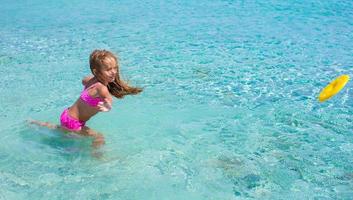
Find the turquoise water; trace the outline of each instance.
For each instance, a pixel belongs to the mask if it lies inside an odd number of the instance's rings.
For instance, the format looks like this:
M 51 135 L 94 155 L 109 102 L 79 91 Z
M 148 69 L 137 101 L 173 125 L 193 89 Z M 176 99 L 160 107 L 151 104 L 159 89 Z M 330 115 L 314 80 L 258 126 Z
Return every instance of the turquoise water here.
M 349 0 L 263 1 L 198 1 L 111 1 L 42 1 L 37 0 L 21 2 L 2 0 L 0 4 L 0 137 L 0 199 L 144 199 L 351 199 L 353 195 L 353 94 L 351 81 L 335 98 L 321 104 L 316 99 L 319 92 L 329 81 L 342 74 L 353 75 L 353 2 Z M 82 89 L 81 78 L 89 73 L 88 56 L 95 48 L 105 48 L 116 52 L 120 58 L 122 75 L 132 83 L 145 88 L 143 94 L 115 101 L 112 112 L 100 114 L 88 122 L 89 126 L 104 133 L 107 144 L 100 150 L 103 156 L 100 160 L 91 156 L 90 140 L 86 138 L 72 138 L 55 131 L 28 125 L 25 121 L 29 118 L 57 123 L 61 111 L 75 101 Z

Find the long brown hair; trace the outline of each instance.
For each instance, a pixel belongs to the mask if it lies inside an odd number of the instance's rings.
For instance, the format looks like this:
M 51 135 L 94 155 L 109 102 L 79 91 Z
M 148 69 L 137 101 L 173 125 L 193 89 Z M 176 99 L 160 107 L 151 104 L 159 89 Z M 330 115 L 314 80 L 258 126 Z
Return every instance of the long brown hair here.
M 94 73 L 95 69 L 98 71 L 100 71 L 104 65 L 104 60 L 108 58 L 112 58 L 115 60 L 117 67 L 117 73 L 114 81 L 109 83 L 108 84 L 107 86 L 110 93 L 114 96 L 118 98 L 122 98 L 126 95 L 133 95 L 142 92 L 142 88 L 129 86 L 126 82 L 122 80 L 120 76 L 118 60 L 116 56 L 111 52 L 106 50 L 94 50 L 91 54 L 89 60 L 91 72 L 95 75 L 98 80 L 98 81 L 102 82 L 99 73 Z

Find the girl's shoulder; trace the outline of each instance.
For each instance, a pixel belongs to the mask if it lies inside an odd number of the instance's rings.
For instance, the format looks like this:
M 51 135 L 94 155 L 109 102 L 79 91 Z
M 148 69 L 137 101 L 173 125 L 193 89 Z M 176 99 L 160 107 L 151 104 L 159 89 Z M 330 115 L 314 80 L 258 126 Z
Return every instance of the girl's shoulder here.
M 92 89 L 97 91 L 99 94 L 102 90 L 103 92 L 108 91 L 108 87 L 100 82 L 96 80 L 92 79 L 91 78 L 85 87 L 86 88 Z
M 95 88 L 96 88 L 98 92 L 108 92 L 109 91 L 107 86 L 101 83 L 102 82 L 99 82 L 95 83 Z
M 93 75 L 88 75 L 90 76 L 86 76 L 82 79 L 82 83 L 85 87 L 92 79 L 93 78 L 95 77 Z

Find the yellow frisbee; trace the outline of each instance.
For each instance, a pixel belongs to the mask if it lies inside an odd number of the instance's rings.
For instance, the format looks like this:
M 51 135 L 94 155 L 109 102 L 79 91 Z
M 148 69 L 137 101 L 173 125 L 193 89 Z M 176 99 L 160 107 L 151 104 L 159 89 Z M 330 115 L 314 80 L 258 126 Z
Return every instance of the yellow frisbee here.
M 320 93 L 318 98 L 320 102 L 323 102 L 327 100 L 338 93 L 341 89 L 343 89 L 346 84 L 349 80 L 350 77 L 347 75 L 341 75 L 326 86 Z

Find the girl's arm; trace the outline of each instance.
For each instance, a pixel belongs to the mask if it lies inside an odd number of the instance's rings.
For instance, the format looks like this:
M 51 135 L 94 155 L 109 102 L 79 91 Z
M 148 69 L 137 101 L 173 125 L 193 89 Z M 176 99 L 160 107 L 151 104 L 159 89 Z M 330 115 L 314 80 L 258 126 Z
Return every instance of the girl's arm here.
M 110 111 L 112 107 L 112 97 L 106 86 L 101 86 L 97 88 L 98 95 L 102 98 L 104 99 L 104 101 L 99 103 L 98 107 L 100 111 L 105 112 Z
M 112 103 L 112 97 L 107 87 L 102 85 L 99 87 L 97 87 L 97 91 L 99 96 L 104 99 L 110 103 Z

